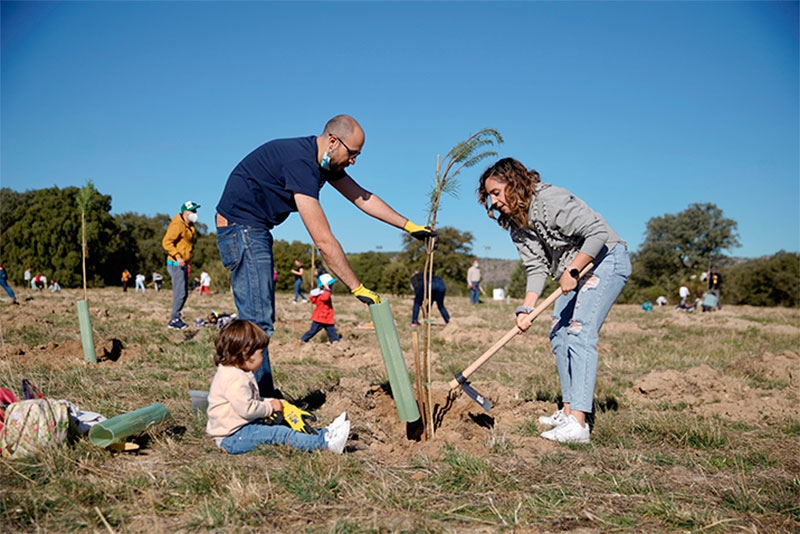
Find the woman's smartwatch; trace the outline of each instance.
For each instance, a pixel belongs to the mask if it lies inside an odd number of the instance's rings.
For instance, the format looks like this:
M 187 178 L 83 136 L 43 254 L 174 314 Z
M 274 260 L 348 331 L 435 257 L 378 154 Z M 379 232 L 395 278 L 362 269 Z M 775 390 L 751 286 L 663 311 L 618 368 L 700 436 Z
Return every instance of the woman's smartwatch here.
M 577 269 L 577 268 L 573 268 L 569 270 L 569 273 L 574 279 L 579 280 L 580 278 L 580 270 Z

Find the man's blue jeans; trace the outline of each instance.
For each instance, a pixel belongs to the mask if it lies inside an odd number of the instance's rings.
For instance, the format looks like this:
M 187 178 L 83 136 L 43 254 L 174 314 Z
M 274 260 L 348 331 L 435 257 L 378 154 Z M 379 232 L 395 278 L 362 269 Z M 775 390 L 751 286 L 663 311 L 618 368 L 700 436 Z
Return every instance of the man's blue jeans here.
M 598 362 L 597 344 L 600 330 L 613 304 L 625 285 L 631 273 L 631 266 L 625 242 L 620 242 L 600 260 L 599 264 L 580 281 L 577 289 L 557 298 L 552 316 L 553 320 L 550 338 L 552 351 L 555 356 L 561 386 L 563 403 L 570 403 L 570 409 L 587 413 L 592 412 Z
M 242 427 L 232 434 L 221 441 L 220 446 L 231 454 L 239 454 L 249 452 L 261 444 L 268 444 L 272 445 L 285 444 L 300 450 L 313 450 L 326 448 L 324 437 L 325 430 L 321 430 L 314 434 L 307 434 L 295 431 L 288 427 L 281 425 L 268 425 L 260 423 L 251 423 Z
M 275 311 L 275 300 L 273 270 L 273 237 L 268 229 L 233 224 L 228 226 L 217 228 L 217 243 L 222 263 L 230 272 L 232 289 L 239 318 L 251 321 L 260 327 L 271 337 L 274 331 Z M 259 386 L 259 394 L 265 398 L 274 397 L 275 392 L 268 349 L 265 347 L 262 365 L 254 374 Z
M 469 289 L 470 297 L 470 304 L 479 304 L 480 294 L 480 282 L 475 282 L 470 284 L 470 291 Z
M 170 322 L 181 319 L 181 312 L 188 296 L 188 266 L 182 267 L 178 265 L 174 265 L 167 263 L 167 269 L 172 279 L 173 293 L 173 298 Z

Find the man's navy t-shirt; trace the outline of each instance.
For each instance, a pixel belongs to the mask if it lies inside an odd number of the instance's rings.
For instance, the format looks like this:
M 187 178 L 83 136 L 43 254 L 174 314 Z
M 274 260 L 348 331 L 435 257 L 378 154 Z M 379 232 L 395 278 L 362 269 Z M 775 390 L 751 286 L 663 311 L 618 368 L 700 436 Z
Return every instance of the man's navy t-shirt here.
M 292 195 L 298 193 L 318 199 L 320 190 L 325 182 L 337 180 L 347 175 L 344 171 L 333 173 L 322 170 L 317 161 L 317 145 L 315 135 L 301 138 L 280 139 L 267 142 L 250 153 L 231 172 L 216 210 L 230 222 L 250 226 L 272 228 L 283 222 L 297 207 Z

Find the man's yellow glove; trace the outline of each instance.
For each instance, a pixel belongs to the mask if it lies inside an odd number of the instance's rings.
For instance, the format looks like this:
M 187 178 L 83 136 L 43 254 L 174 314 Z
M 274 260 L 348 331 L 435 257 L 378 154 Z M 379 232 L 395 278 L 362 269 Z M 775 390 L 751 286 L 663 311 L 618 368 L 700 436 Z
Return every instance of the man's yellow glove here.
M 381 303 L 381 299 L 379 295 L 373 291 L 366 288 L 361 284 L 355 289 L 350 292 L 362 302 L 368 305 Z
M 316 421 L 316 416 L 297 407 L 281 399 L 283 417 L 285 421 L 293 430 L 304 433 L 311 434 L 316 434 L 316 431 L 307 423 Z
M 415 224 L 408 219 L 404 226 L 404 230 L 416 239 L 424 241 L 429 238 L 433 238 L 433 248 L 436 249 L 438 245 L 438 236 L 436 232 L 428 226 L 422 226 Z

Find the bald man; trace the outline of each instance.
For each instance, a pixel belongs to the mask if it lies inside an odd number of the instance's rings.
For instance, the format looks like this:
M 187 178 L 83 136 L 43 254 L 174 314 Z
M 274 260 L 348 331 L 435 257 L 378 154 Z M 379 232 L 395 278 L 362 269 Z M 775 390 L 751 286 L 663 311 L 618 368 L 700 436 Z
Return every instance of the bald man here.
M 368 215 L 407 232 L 417 239 L 436 239 L 435 233 L 430 228 L 417 225 L 395 211 L 379 197 L 361 187 L 344 169 L 355 164 L 365 144 L 365 133 L 356 120 L 348 115 L 338 115 L 328 121 L 320 135 L 269 141 L 248 154 L 231 172 L 217 207 L 217 242 L 223 264 L 231 273 L 231 284 L 239 317 L 257 323 L 270 337 L 274 331 L 275 303 L 273 272 L 272 229 L 280 224 L 293 212 L 298 212 L 313 241 L 331 271 L 358 299 L 368 304 L 381 302 L 378 294 L 364 287 L 350 266 L 340 244 L 333 234 L 319 200 L 319 192 L 326 182 Z M 274 387 L 268 353 L 265 348 L 262 366 L 255 374 L 262 398 L 274 396 Z

